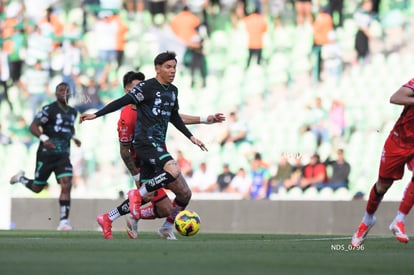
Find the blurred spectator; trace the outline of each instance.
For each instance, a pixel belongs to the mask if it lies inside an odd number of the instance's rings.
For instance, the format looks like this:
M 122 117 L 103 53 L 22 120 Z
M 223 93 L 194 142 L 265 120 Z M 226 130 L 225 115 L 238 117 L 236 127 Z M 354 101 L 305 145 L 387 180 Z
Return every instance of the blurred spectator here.
M 4 84 L 5 90 L 12 85 L 20 85 L 19 81 L 22 74 L 22 70 L 24 61 L 27 44 L 27 37 L 24 30 L 25 24 L 22 15 L 22 11 L 23 7 L 16 2 L 12 2 L 17 4 L 14 9 L 10 11 L 10 7 L 14 4 L 9 4 L 8 9 L 4 22 L 0 22 L 0 26 L 3 30 L 2 31 L 3 44 L 2 47 L 3 51 L 7 56 L 8 66 L 8 70 L 9 74 Z M 2 71 L 2 78 L 4 82 L 5 76 L 7 69 L 3 69 L 6 71 Z M 2 69 L 6 66 L 5 64 L 1 65 Z M 10 82 L 8 79 L 11 79 L 11 84 Z
M 205 162 L 201 162 L 198 169 L 194 171 L 193 175 L 192 180 L 193 185 L 191 186 L 190 187 L 193 192 L 213 192 L 217 191 L 216 180 L 216 174 L 207 168 L 207 164 Z
M 313 72 L 314 70 L 314 82 L 317 83 L 321 81 L 321 72 L 323 67 L 322 52 L 322 47 L 327 44 L 331 43 L 330 35 L 334 29 L 332 17 L 329 13 L 328 8 L 322 7 L 317 14 L 314 21 L 313 26 L 313 37 L 314 35 L 313 43 L 314 65 Z
M 206 88 L 206 80 L 208 71 L 207 70 L 207 63 L 205 55 L 203 46 L 204 40 L 202 33 L 206 32 L 204 25 L 200 25 L 197 29 L 197 35 L 192 38 L 190 43 L 187 48 L 190 53 L 191 57 L 190 64 L 189 64 L 191 76 L 191 87 L 194 88 L 196 83 L 196 72 L 198 71 L 201 78 L 202 84 L 201 83 L 202 88 Z
M 341 27 L 343 26 L 344 18 L 343 8 L 344 6 L 344 0 L 329 0 L 329 12 L 332 18 L 335 19 L 334 22 L 334 27 L 336 28 Z M 337 17 L 337 21 L 336 19 Z
M 170 27 L 172 31 L 185 48 L 191 44 L 193 38 L 197 36 L 197 28 L 202 24 L 199 18 L 189 10 L 188 6 L 184 6 L 183 9 L 174 16 L 172 18 L 170 22 Z
M 266 199 L 270 195 L 268 191 L 269 187 L 269 183 L 271 176 L 269 171 L 263 161 L 260 154 L 255 154 L 255 156 L 251 163 L 251 174 L 252 182 L 250 190 L 250 198 L 255 200 Z
M 303 175 L 303 171 L 304 165 L 302 164 L 302 160 L 301 156 L 296 156 L 295 158 L 295 162 L 292 166 L 291 174 L 290 178 L 286 180 L 283 182 L 283 186 L 278 187 L 281 188 L 285 188 L 283 189 L 288 190 L 292 189 L 292 188 L 300 185 L 300 181 Z
M 234 112 L 230 112 L 227 125 L 225 130 L 220 139 L 220 146 L 224 147 L 223 146 L 228 143 L 232 143 L 235 145 L 240 145 L 241 143 L 248 142 L 248 128 L 246 123 L 238 118 L 237 113 L 233 111 Z
M 221 192 L 234 193 L 241 195 L 241 197 L 245 199 L 249 199 L 250 197 L 249 191 L 252 183 L 250 176 L 247 174 L 244 168 L 239 168 L 239 169 L 227 188 Z
M 312 24 L 313 19 L 312 14 L 312 0 L 295 0 L 296 20 L 297 26 L 301 26 L 305 23 L 309 24 L 310 27 Z
M 370 26 L 374 19 L 372 15 L 372 0 L 363 0 L 360 7 L 358 8 L 354 14 L 354 20 L 356 25 L 358 29 L 355 38 L 355 48 L 357 55 L 357 59 L 356 61 L 360 64 L 365 64 L 369 61 L 370 51 L 370 44 L 369 42 L 372 37 L 370 31 Z
M 320 189 L 328 187 L 334 190 L 338 189 L 343 187 L 348 189 L 349 176 L 351 169 L 350 164 L 345 160 L 344 155 L 344 150 L 339 148 L 336 152 L 337 156 L 337 160 L 330 160 L 329 158 L 325 161 L 325 165 L 332 167 L 332 174 L 328 178 L 328 182 L 317 185 L 317 189 Z
M 268 29 L 266 18 L 259 12 L 258 8 L 256 8 L 253 13 L 243 18 L 243 22 L 244 21 L 248 37 L 248 58 L 246 68 L 249 68 L 253 55 L 257 60 L 257 64 L 260 65 L 262 60 L 262 55 L 264 39 L 264 35 Z
M 70 37 L 64 40 L 62 47 L 63 59 L 62 76 L 62 80 L 68 84 L 72 92 L 72 96 L 75 97 L 77 96 L 77 85 L 75 84 L 79 82 L 79 78 L 81 71 L 82 55 L 84 48 L 83 43 L 79 38 L 79 40 L 75 37 Z
M 12 112 L 13 110 L 13 106 L 11 101 L 10 100 L 8 92 L 8 84 L 7 82 L 10 77 L 10 73 L 9 68 L 7 53 L 3 51 L 1 51 L 1 46 L 0 49 L 0 90 L 0 108 L 3 100 L 5 100 L 9 106 L 10 111 Z
M 192 176 L 192 166 L 191 161 L 186 158 L 181 150 L 178 150 L 176 156 L 176 158 L 178 165 L 179 166 L 184 177 L 187 177 Z
M 76 97 L 77 103 L 74 107 L 81 113 L 82 113 L 90 109 L 100 109 L 103 105 L 100 95 L 101 89 L 101 84 L 96 81 L 94 77 L 86 77 L 83 81 L 82 85 L 81 90 L 78 96 Z
M 334 144 L 339 142 L 343 136 L 345 131 L 345 110 L 344 103 L 338 100 L 334 99 L 332 101 L 328 116 L 328 122 L 329 134 L 331 139 Z
M 41 60 L 36 60 L 33 66 L 28 67 L 21 78 L 22 85 L 23 91 L 25 96 L 29 98 L 30 109 L 32 113 L 32 118 L 37 112 L 40 106 L 52 98 L 52 94 L 49 88 L 50 77 L 48 69 L 43 67 Z
M 40 19 L 38 23 L 39 28 L 42 30 L 43 35 L 50 37 L 53 41 L 53 48 L 56 49 L 61 43 L 63 36 L 64 30 L 64 26 L 63 22 L 60 18 L 60 17 L 55 14 L 53 6 L 49 6 L 46 10 L 46 12 L 45 16 Z
M 114 17 L 114 20 L 117 22 L 118 26 L 117 34 L 116 39 L 116 56 L 117 68 L 119 69 L 120 66 L 123 65 L 124 61 L 124 53 L 126 45 L 127 40 L 126 38 L 128 31 L 128 25 L 123 20 L 119 14 L 118 12 Z
M 343 63 L 343 52 L 341 46 L 336 37 L 336 33 L 334 32 L 329 33 L 330 43 L 326 44 L 322 47 L 322 58 L 324 66 L 324 69 L 326 73 L 326 79 L 332 80 L 338 83 L 340 79 L 342 73 Z
M 235 175 L 230 169 L 229 166 L 229 164 L 225 163 L 224 165 L 223 163 L 223 168 L 222 172 L 218 175 L 217 180 L 217 186 L 219 191 L 221 192 L 227 188 L 229 186 Z
M 327 177 L 327 171 L 326 166 L 325 164 L 321 162 L 320 157 L 318 154 L 313 154 L 315 155 L 312 155 L 308 164 L 304 166 L 303 171 L 303 175 L 300 181 L 300 187 L 303 191 L 307 189 L 312 186 L 314 186 L 320 189 L 321 184 L 326 184 L 328 178 Z
M 53 41 L 49 31 L 50 31 L 47 27 L 41 28 L 33 21 L 28 21 L 26 25 L 27 41 L 27 50 L 25 59 L 26 65 L 30 66 L 36 63 L 36 61 L 41 61 L 43 68 L 49 70 L 50 66 L 50 58 L 52 53 L 53 45 Z
M 199 70 L 202 81 L 202 87 L 206 87 L 207 66 L 203 48 L 203 41 L 207 34 L 206 26 L 202 24 L 199 18 L 195 14 L 190 11 L 188 6 L 184 6 L 182 11 L 181 11 L 172 18 L 170 25 L 171 29 L 178 39 L 182 42 L 185 49 L 183 60 L 185 66 L 190 68 L 191 76 L 191 86 L 195 87 L 195 72 Z
M 306 116 L 307 121 L 301 131 L 310 131 L 314 134 L 316 141 L 316 145 L 317 149 L 323 142 L 329 142 L 329 132 L 327 126 L 328 111 L 324 107 L 322 103 L 322 99 L 319 97 L 315 97 L 314 102 L 306 106 L 308 113 Z
M 29 126 L 23 116 L 17 116 L 14 122 L 9 126 L 9 130 L 11 134 L 12 141 L 21 143 L 25 145 L 28 150 L 35 141 L 29 129 Z
M 97 78 L 101 78 L 104 70 L 111 67 L 112 63 L 116 63 L 117 53 L 117 43 L 118 33 L 120 28 L 119 23 L 116 18 L 113 12 L 109 10 L 101 10 L 98 14 L 98 21 L 94 25 L 94 31 L 96 39 L 95 42 L 98 49 L 98 56 L 99 66 L 97 74 Z
M 291 179 L 293 171 L 293 166 L 289 163 L 287 155 L 284 152 L 280 157 L 277 166 L 277 170 L 275 176 L 271 177 L 269 192 L 273 193 L 277 193 L 279 188 L 281 187 L 285 187 L 287 181 Z
M 83 14 L 82 25 L 83 33 L 85 33 L 90 30 L 89 29 L 89 21 L 93 21 L 89 19 L 91 18 L 90 17 L 96 18 L 98 15 L 98 9 L 100 4 L 100 0 L 82 0 L 81 6 L 82 8 Z

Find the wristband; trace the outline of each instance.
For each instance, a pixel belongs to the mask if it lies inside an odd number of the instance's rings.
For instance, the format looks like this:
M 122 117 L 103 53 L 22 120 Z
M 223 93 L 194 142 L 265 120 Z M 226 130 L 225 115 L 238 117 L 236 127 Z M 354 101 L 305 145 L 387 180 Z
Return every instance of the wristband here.
M 212 123 L 208 121 L 208 116 L 200 116 L 200 123 L 205 124 L 210 124 Z
M 134 181 L 139 182 L 140 178 L 140 173 L 137 174 L 133 176 Z
M 71 139 L 73 140 L 78 139 L 77 136 L 73 135 L 72 135 Z
M 42 142 L 44 142 L 50 139 L 49 138 L 47 135 L 43 134 L 42 133 L 39 137 L 39 140 Z

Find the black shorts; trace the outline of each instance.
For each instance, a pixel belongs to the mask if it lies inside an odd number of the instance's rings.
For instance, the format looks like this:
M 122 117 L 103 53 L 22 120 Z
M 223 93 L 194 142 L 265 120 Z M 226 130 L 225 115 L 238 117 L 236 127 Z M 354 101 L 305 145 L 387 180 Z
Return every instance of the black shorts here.
M 137 154 L 137 166 L 140 167 L 140 176 L 141 182 L 145 182 L 154 177 L 158 173 L 162 171 L 165 164 L 169 161 L 173 159 L 169 152 L 165 148 L 161 146 L 157 147 L 149 146 L 140 146 L 134 144 L 134 149 Z
M 66 176 L 72 177 L 73 173 L 72 165 L 70 161 L 69 154 L 62 154 L 46 155 L 38 152 L 37 155 L 35 173 L 34 183 L 40 185 L 45 185 L 52 172 L 54 172 L 57 181 L 59 182 L 59 179 L 63 177 L 68 177 Z

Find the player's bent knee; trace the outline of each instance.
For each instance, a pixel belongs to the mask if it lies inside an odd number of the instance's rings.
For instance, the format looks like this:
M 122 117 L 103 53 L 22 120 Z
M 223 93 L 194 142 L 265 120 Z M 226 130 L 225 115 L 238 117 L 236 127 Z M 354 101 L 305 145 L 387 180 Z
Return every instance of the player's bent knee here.
M 169 160 L 164 166 L 164 170 L 167 172 L 176 179 L 180 176 L 181 172 L 180 168 L 175 160 Z

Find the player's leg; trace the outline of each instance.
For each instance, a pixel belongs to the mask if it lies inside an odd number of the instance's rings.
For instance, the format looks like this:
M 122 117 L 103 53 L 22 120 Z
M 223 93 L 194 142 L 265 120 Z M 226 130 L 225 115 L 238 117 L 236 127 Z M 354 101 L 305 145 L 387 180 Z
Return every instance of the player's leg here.
M 33 192 L 38 193 L 42 191 L 47 185 L 47 180 L 51 174 L 53 170 L 51 169 L 53 168 L 44 156 L 43 156 L 38 153 L 36 157 L 35 175 L 37 175 L 35 179 L 30 179 L 25 176 L 25 171 L 20 171 L 13 176 L 12 176 L 10 180 L 10 184 L 14 184 L 19 182 L 23 184 L 27 188 Z
M 408 184 L 405 190 L 402 200 L 401 200 L 397 214 L 393 221 L 390 225 L 389 228 L 393 233 L 398 241 L 405 243 L 409 242 L 409 238 L 405 230 L 405 221 L 406 217 L 412 209 L 414 202 L 414 172 L 411 180 Z M 410 165 L 409 166 L 410 169 Z
M 161 147 L 154 148 L 152 147 L 135 147 L 135 151 L 140 153 L 138 157 L 139 165 L 141 167 L 141 171 L 149 171 L 145 178 L 142 174 L 141 176 L 142 180 L 147 179 L 144 185 L 139 188 L 139 190 L 135 189 L 128 192 L 128 196 L 130 204 L 130 212 L 135 219 L 139 219 L 139 209 L 141 205 L 141 201 L 143 196 L 160 188 L 164 187 L 175 180 L 180 174 L 180 169 L 177 163 L 168 152 Z M 156 163 L 151 162 L 155 159 Z
M 176 181 L 172 182 L 167 185 L 167 188 L 171 190 L 176 196 L 172 204 L 172 210 L 170 214 L 166 219 L 161 227 L 160 226 L 159 232 L 160 236 L 166 239 L 172 240 L 176 239 L 174 235 L 174 222 L 175 218 L 179 212 L 185 209 L 189 203 L 192 195 L 191 190 L 185 180 L 183 176 L 180 174 Z
M 134 228 L 135 226 L 137 232 L 137 224 L 138 220 L 126 214 L 130 214 L 130 206 L 129 199 L 125 200 L 119 205 L 108 212 L 98 215 L 97 221 L 102 230 L 103 237 L 106 239 L 113 239 L 112 232 L 112 223 L 117 219 L 123 216 L 127 215 L 127 233 L 129 228 Z M 150 201 L 153 195 L 152 193 L 148 193 L 142 200 L 142 204 L 145 204 Z M 129 237 L 134 239 L 133 236 L 128 233 Z
M 394 181 L 402 178 L 404 172 L 405 164 L 407 157 L 407 150 L 399 148 L 389 137 L 385 143 L 381 158 L 379 170 L 379 177 L 377 181 L 371 189 L 367 203 L 365 212 L 361 222 L 353 236 L 350 244 L 355 247 L 360 246 L 364 241 L 369 231 L 374 225 L 376 220 L 374 215 L 378 208 L 385 194 Z
M 153 219 L 160 218 L 168 216 L 171 212 L 172 208 L 172 204 L 166 193 L 162 188 L 148 194 L 152 195 L 151 203 L 147 205 L 140 207 L 139 212 L 140 219 Z M 139 219 L 135 219 L 130 213 L 126 218 L 127 228 L 127 232 L 128 236 L 132 239 L 136 239 L 138 236 L 138 223 Z
M 59 195 L 60 219 L 59 225 L 56 230 L 72 230 L 72 227 L 69 222 L 69 218 L 71 203 L 71 194 L 72 184 L 73 168 L 71 163 L 69 157 L 62 157 L 54 163 L 54 170 L 56 177 L 57 182 L 60 184 L 61 190 L 60 197 Z

